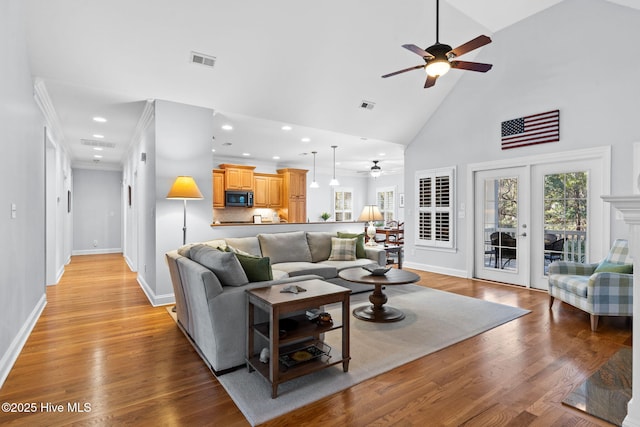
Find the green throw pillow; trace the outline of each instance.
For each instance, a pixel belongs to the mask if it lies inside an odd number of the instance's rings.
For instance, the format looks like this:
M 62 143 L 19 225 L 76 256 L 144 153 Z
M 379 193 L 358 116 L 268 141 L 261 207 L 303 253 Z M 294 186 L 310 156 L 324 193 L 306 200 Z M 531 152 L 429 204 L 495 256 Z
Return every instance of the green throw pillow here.
M 356 258 L 367 258 L 364 242 L 365 240 L 365 234 L 363 233 L 357 234 L 359 233 L 347 233 L 337 232 L 338 238 L 357 238 L 356 245 Z
M 595 271 L 595 273 L 602 272 L 609 272 L 627 274 L 633 274 L 633 264 L 618 264 L 606 262 L 602 261 L 598 266 Z
M 235 254 L 243 269 L 247 277 L 250 282 L 257 282 L 273 280 L 272 270 L 269 257 L 259 257 L 251 255 L 246 255 L 239 253 L 235 253 Z

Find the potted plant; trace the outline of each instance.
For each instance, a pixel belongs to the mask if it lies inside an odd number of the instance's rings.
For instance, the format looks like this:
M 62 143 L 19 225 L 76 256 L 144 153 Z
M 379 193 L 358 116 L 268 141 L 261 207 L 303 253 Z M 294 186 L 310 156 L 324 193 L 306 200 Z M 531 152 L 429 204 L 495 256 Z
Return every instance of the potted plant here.
M 321 217 L 325 222 L 332 216 L 329 213 L 325 212 L 324 211 L 321 215 Z

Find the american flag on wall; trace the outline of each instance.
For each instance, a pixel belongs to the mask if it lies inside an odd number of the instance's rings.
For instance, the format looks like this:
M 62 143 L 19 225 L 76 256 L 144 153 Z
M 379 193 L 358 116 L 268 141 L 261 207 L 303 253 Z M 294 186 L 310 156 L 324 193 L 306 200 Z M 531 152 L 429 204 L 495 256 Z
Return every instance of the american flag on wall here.
M 519 147 L 551 142 L 559 141 L 559 110 L 556 110 L 501 122 L 501 146 L 503 150 Z

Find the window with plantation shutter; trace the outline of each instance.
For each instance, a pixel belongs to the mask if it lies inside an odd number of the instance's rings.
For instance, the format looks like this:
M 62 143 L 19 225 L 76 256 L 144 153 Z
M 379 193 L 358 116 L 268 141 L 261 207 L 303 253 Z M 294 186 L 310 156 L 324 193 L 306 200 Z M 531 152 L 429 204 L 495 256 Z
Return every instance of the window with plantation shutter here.
M 377 204 L 384 218 L 385 223 L 395 220 L 395 187 L 384 187 L 376 189 L 376 194 Z
M 454 218 L 454 183 L 455 167 L 416 172 L 417 190 L 417 202 L 416 241 L 417 245 L 447 248 L 454 248 L 453 222 Z

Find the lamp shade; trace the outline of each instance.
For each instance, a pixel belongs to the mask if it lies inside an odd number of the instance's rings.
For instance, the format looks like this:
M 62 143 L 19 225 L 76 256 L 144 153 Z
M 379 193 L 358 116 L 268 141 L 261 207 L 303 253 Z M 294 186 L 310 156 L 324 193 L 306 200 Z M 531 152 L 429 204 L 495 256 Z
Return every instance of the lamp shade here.
M 184 200 L 189 199 L 196 199 L 200 200 L 204 198 L 197 185 L 193 177 L 189 176 L 178 176 L 175 180 L 169 192 L 166 197 L 168 199 L 180 199 Z
M 358 221 L 365 221 L 369 222 L 374 221 L 380 221 L 384 219 L 384 218 L 377 205 L 366 205 L 358 218 Z

